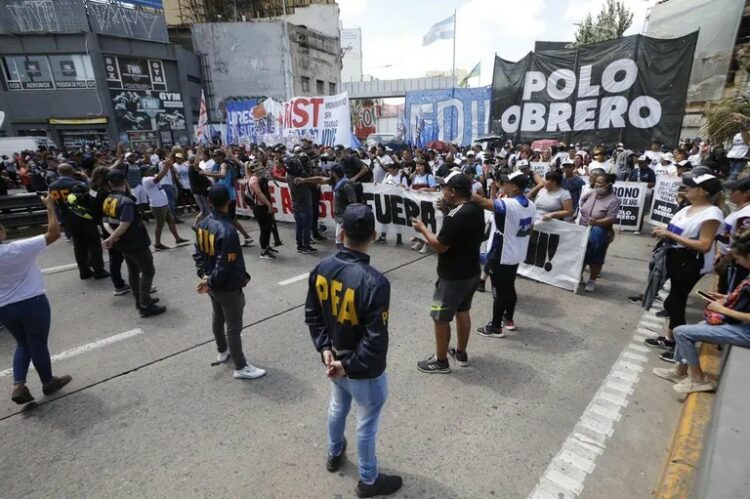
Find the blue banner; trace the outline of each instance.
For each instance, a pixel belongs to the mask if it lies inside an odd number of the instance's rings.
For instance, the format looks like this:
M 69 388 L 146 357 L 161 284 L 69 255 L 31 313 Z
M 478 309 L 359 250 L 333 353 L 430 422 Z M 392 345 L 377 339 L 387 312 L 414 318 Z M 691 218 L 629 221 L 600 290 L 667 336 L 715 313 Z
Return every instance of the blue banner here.
M 482 134 L 486 134 L 490 109 L 491 87 L 480 88 L 456 88 L 452 89 L 406 92 L 405 103 L 406 138 L 409 143 L 422 147 L 434 140 L 456 143 L 460 145 L 469 145 Z
M 127 3 L 156 9 L 163 10 L 163 4 L 162 0 L 123 0 Z
M 226 102 L 226 114 L 227 118 L 226 139 L 226 144 L 237 144 L 251 142 L 256 142 L 255 121 L 252 114 L 253 109 L 257 103 L 257 99 L 243 99 L 241 100 L 231 100 Z

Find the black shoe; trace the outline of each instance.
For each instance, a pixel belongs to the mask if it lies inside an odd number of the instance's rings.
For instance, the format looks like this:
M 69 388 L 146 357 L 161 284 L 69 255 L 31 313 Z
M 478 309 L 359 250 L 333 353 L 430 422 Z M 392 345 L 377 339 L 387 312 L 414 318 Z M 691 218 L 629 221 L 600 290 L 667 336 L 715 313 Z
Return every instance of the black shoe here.
M 673 350 L 675 346 L 675 341 L 669 339 L 664 336 L 658 336 L 654 338 L 648 338 L 643 341 L 648 346 L 655 348 L 659 348 L 667 350 Z
M 496 327 L 490 324 L 481 327 L 476 330 L 478 334 L 486 337 L 497 338 L 501 338 L 506 337 L 501 327 Z
M 478 284 L 477 283 L 476 291 L 481 292 L 486 292 L 486 285 L 485 281 L 480 280 Z
M 380 473 L 374 483 L 370 485 L 365 484 L 361 481 L 359 481 L 356 489 L 357 496 L 360 498 L 367 498 L 393 494 L 401 488 L 403 482 L 401 476 L 391 475 Z
M 657 317 L 663 318 L 667 318 L 669 317 L 669 313 L 667 310 L 663 309 L 653 314 Z
M 278 241 L 274 243 L 274 246 L 277 247 L 283 245 L 283 242 L 282 241 Z
M 142 308 L 139 309 L 141 317 L 149 317 L 161 314 L 166 311 L 166 306 L 159 306 L 152 302 L 148 307 Z
M 305 249 L 309 255 L 310 254 L 317 253 L 318 251 L 317 249 L 311 246 L 306 246 Z
M 442 360 L 438 360 L 436 356 L 432 354 L 428 359 L 418 362 L 417 365 L 419 371 L 427 373 L 437 373 L 446 374 L 451 372 L 451 368 L 447 359 Z
M 165 245 L 160 243 L 161 244 L 154 244 L 154 250 L 157 251 L 163 251 L 171 249 L 171 248 Z
M 44 395 L 49 395 L 53 394 L 58 391 L 70 382 L 73 378 L 69 375 L 58 377 L 53 377 L 53 380 L 47 383 L 43 384 L 42 388 Z
M 274 260 L 277 258 L 276 257 L 272 252 L 268 251 L 264 251 L 260 254 L 260 258 L 262 259 L 269 260 Z
M 17 404 L 25 404 L 33 401 L 34 399 L 29 390 L 26 386 L 16 386 L 13 390 L 11 400 Z
M 97 280 L 104 279 L 110 277 L 111 274 L 109 272 L 103 271 L 99 271 L 101 272 L 95 272 L 93 277 Z
M 643 296 L 642 294 L 640 295 L 627 297 L 627 301 L 633 304 L 638 304 L 643 300 Z
M 313 236 L 315 240 L 322 241 L 326 241 L 327 239 L 326 237 L 320 234 L 316 234 Z
M 674 358 L 674 349 L 671 349 L 666 351 L 659 355 L 660 359 L 666 362 L 672 363 L 676 363 L 676 361 Z
M 470 365 L 467 353 L 462 351 L 459 351 L 454 348 L 449 349 L 449 353 L 461 367 L 466 367 Z
M 334 456 L 329 453 L 326 458 L 326 467 L 327 471 L 332 472 L 336 472 L 340 467 L 346 450 L 347 444 L 346 437 L 343 441 L 343 446 L 341 451 L 339 455 Z
M 305 247 L 298 247 L 297 250 L 298 253 L 303 254 L 310 254 L 311 252 Z
M 81 280 L 86 280 L 91 278 L 95 275 L 93 271 L 88 271 L 84 272 L 81 272 L 79 275 Z
M 279 252 L 279 251 L 269 246 L 269 247 L 266 248 L 266 251 L 274 254 L 278 254 Z
M 381 235 L 378 239 L 373 242 L 376 243 L 386 243 L 386 240 L 387 242 L 386 236 Z

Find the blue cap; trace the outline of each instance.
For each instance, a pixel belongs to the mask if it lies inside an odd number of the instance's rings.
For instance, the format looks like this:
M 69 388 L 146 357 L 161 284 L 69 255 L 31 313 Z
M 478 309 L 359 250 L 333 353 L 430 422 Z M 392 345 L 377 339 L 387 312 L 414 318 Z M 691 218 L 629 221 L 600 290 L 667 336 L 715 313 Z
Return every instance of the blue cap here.
M 228 188 L 224 185 L 218 184 L 210 187 L 208 191 L 208 198 L 211 203 L 215 206 L 222 206 L 229 202 L 230 198 Z
M 375 230 L 375 218 L 372 210 L 368 205 L 357 203 L 348 205 L 343 215 L 343 222 L 342 224 L 343 230 L 346 234 L 355 236 L 359 235 L 363 236 L 372 234 Z

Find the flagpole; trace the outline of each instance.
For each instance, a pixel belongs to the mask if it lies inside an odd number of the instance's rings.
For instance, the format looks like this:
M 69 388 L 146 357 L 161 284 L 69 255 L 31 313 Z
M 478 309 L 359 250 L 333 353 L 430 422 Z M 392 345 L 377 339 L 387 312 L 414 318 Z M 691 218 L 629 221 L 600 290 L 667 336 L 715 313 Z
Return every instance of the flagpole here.
M 456 55 L 456 10 L 454 9 L 454 16 L 453 47 L 453 52 L 452 73 L 452 87 L 455 87 Z

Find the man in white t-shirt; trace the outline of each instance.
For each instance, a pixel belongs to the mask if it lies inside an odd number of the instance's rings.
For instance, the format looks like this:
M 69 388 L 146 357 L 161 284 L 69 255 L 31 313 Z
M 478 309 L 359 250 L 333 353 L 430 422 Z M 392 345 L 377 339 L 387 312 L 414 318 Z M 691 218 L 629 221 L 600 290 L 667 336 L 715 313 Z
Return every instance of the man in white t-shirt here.
M 388 172 L 389 166 L 394 163 L 391 157 L 386 152 L 382 146 L 378 146 L 375 155 L 372 160 L 372 168 L 374 180 L 374 183 L 378 184 L 382 184 Z
M 655 170 L 661 161 L 663 154 L 661 151 L 662 143 L 659 139 L 652 139 L 651 150 L 645 151 L 644 155 L 650 160 L 650 164 L 651 168 Z
M 729 181 L 736 180 L 739 174 L 744 168 L 747 163 L 748 153 L 750 149 L 750 133 L 744 123 L 740 132 L 733 137 L 731 147 L 727 153 L 727 157 L 730 162 L 730 174 Z
M 173 165 L 171 160 L 167 160 L 159 173 L 155 175 L 155 171 L 151 169 L 146 172 L 142 180 L 142 186 L 148 197 L 151 212 L 156 221 L 154 250 L 159 251 L 171 249 L 161 243 L 161 236 L 165 222 L 167 223 L 170 230 L 175 239 L 176 244 L 188 243 L 189 241 L 180 237 L 177 231 L 175 220 L 169 208 L 169 201 L 163 189 L 159 186 L 159 182 L 172 171 Z

